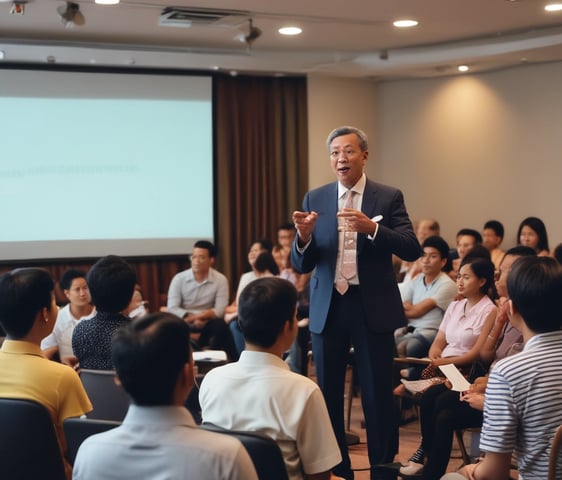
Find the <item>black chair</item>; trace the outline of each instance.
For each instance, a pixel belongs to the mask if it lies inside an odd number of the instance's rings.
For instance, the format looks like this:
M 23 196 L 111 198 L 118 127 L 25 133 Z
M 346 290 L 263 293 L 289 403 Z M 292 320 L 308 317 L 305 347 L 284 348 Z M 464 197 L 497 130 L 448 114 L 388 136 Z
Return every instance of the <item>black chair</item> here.
M 203 423 L 201 427 L 209 431 L 230 435 L 238 439 L 243 444 L 252 460 L 257 473 L 260 480 L 288 480 L 288 476 L 282 453 L 278 444 L 271 438 L 261 433 L 255 432 L 228 430 L 209 423 Z
M 68 418 L 63 423 L 63 427 L 67 443 L 67 448 L 66 457 L 69 463 L 73 465 L 79 448 L 83 441 L 90 436 L 99 433 L 101 433 L 121 425 L 121 423 L 117 421 L 82 418 Z
M 80 376 L 83 385 L 93 406 L 93 411 L 87 414 L 87 418 L 119 421 L 120 423 L 124 418 L 128 409 L 130 401 L 128 396 L 122 387 L 114 383 L 115 372 L 112 370 L 93 370 L 81 369 Z
M 43 478 L 54 480 L 66 480 L 63 459 L 52 419 L 46 407 L 34 401 L 29 400 L 0 398 L 0 457 L 1 461 L 0 474 L 1 478 L 27 480 Z

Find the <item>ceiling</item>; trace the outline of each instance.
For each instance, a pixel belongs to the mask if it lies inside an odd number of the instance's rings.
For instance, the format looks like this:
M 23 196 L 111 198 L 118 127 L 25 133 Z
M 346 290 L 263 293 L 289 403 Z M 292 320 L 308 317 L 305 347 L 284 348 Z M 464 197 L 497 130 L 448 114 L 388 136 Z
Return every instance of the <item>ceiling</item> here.
M 467 64 L 472 72 L 502 69 L 525 63 L 538 63 L 562 60 L 562 12 L 545 12 L 544 6 L 556 0 L 348 0 L 341 3 L 322 0 L 169 0 L 123 1 L 115 6 L 97 5 L 91 0 L 77 2 L 85 20 L 84 25 L 64 25 L 57 11 L 66 2 L 54 0 L 30 0 L 24 4 L 24 14 L 11 14 L 12 1 L 0 0 L 0 50 L 4 63 L 19 62 L 172 68 L 277 74 L 310 74 L 379 79 L 438 76 L 456 74 L 458 64 Z M 226 10 L 228 14 L 215 21 L 195 22 L 189 27 L 159 25 L 161 12 L 170 6 Z M 239 40 L 249 33 L 249 18 L 263 33 L 250 44 Z M 277 29 L 288 24 L 303 28 L 303 34 L 290 37 L 280 35 Z M 398 29 L 392 25 L 392 21 L 405 18 L 418 20 L 419 25 L 408 29 Z

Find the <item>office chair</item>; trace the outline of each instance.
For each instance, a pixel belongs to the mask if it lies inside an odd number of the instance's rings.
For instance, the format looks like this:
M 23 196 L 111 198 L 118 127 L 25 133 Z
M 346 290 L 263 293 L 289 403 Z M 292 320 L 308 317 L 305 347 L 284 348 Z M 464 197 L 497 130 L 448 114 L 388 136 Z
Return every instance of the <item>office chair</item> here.
M 107 420 L 122 421 L 125 416 L 129 406 L 129 398 L 125 391 L 114 382 L 115 372 L 111 370 L 92 370 L 82 369 L 80 373 L 80 378 L 93 406 L 93 411 L 87 414 L 87 418 Z
M 121 425 L 119 421 L 84 418 L 68 418 L 63 423 L 63 427 L 67 444 L 67 448 L 66 457 L 69 463 L 73 466 L 79 447 L 89 436 L 109 430 Z
M 204 423 L 200 426 L 206 430 L 223 434 L 231 435 L 241 441 L 252 460 L 257 473 L 260 480 L 288 480 L 288 476 L 280 447 L 273 439 L 263 434 L 256 432 L 237 431 L 224 429 L 213 424 L 209 423 Z
M 32 479 L 47 478 L 53 480 L 66 480 L 63 459 L 52 418 L 45 406 L 31 400 L 0 398 L 0 455 L 1 461 L 0 474 L 1 478 L 18 479 Z

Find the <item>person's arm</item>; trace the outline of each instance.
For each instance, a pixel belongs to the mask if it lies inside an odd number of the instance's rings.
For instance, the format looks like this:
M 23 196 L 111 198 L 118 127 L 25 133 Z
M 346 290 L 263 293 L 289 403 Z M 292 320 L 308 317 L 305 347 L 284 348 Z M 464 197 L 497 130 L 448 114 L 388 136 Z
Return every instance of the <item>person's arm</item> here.
M 176 275 L 172 280 L 168 291 L 167 306 L 167 310 L 171 313 L 176 315 L 182 319 L 188 313 L 187 310 L 182 307 L 181 276 Z
M 487 452 L 483 459 L 483 460 L 476 464 L 467 465 L 459 472 L 471 480 L 504 480 L 509 478 L 510 467 L 511 463 L 511 453 L 501 453 Z
M 54 347 L 44 348 L 42 351 L 44 355 L 47 359 L 52 360 L 58 352 L 59 351 L 58 346 L 52 346 Z
M 458 366 L 463 366 L 473 364 L 479 357 L 479 353 L 491 330 L 495 320 L 497 310 L 495 307 L 487 316 L 483 327 L 477 340 L 471 349 L 465 354 L 457 356 L 439 358 L 431 362 L 436 366 L 448 364 L 454 364 Z
M 405 302 L 403 303 L 406 316 L 409 319 L 415 319 L 421 317 L 430 311 L 437 306 L 436 301 L 432 298 L 428 298 L 416 304 L 412 304 L 409 302 Z
M 489 365 L 496 359 L 496 350 L 498 345 L 498 341 L 504 330 L 508 319 L 508 302 L 505 301 L 499 305 L 497 315 L 493 327 L 485 341 L 480 352 L 480 358 L 485 365 Z
M 428 356 L 434 364 L 441 356 L 442 351 L 447 344 L 445 334 L 441 329 L 437 334 L 429 350 Z

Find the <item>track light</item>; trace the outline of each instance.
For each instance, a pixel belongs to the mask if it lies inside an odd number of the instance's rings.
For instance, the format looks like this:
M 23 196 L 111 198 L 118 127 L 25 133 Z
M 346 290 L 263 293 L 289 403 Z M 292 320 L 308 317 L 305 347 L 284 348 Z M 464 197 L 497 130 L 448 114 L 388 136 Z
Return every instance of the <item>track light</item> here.
M 249 28 L 247 34 L 241 33 L 235 37 L 242 42 L 246 43 L 249 48 L 250 48 L 255 40 L 259 38 L 262 34 L 262 30 L 260 28 L 253 26 L 253 21 L 251 18 L 248 20 Z
M 71 26 L 76 25 L 80 26 L 85 24 L 85 19 L 83 15 L 80 11 L 80 7 L 79 4 L 72 2 L 66 2 L 66 4 L 57 8 L 57 12 L 59 15 L 63 24 L 67 27 Z

